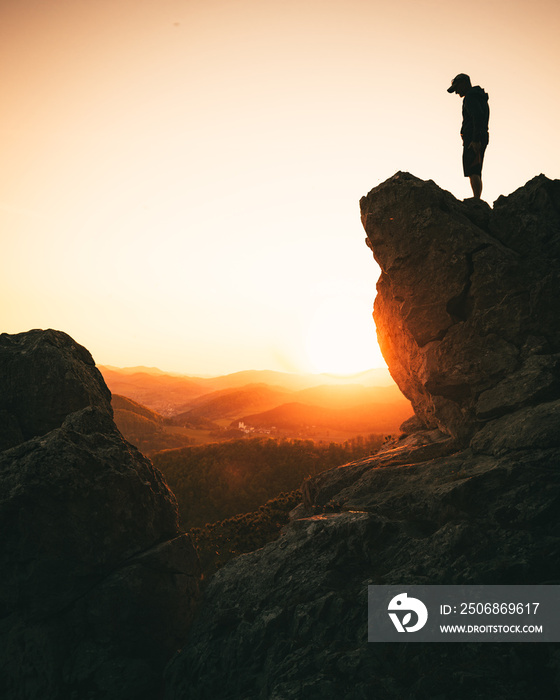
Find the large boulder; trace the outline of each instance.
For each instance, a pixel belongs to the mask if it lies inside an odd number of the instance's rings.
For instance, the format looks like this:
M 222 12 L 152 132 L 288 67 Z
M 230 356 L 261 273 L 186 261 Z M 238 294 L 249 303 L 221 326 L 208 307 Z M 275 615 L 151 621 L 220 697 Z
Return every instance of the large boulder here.
M 387 644 L 367 642 L 367 584 L 548 584 L 560 582 L 560 461 L 559 322 L 551 302 L 558 297 L 560 227 L 559 184 L 540 176 L 509 197 L 499 199 L 493 211 L 483 203 L 459 201 L 433 184 L 400 172 L 362 200 L 362 212 L 370 245 L 382 269 L 375 309 L 380 342 L 392 375 L 415 408 L 416 418 L 405 423 L 403 435 L 384 446 L 376 455 L 319 474 L 302 484 L 303 500 L 278 540 L 230 562 L 211 579 L 183 650 L 167 665 L 165 700 L 324 700 L 328 698 L 398 700 L 519 700 L 560 697 L 560 656 L 554 644 Z
M 97 406 L 111 414 L 111 395 L 90 353 L 66 334 L 55 330 L 34 330 L 14 335 L 0 334 L 0 426 L 0 451 L 36 436 L 40 436 L 61 425 L 67 415 L 87 406 Z
M 361 213 L 369 244 L 381 269 L 374 310 L 380 346 L 392 375 L 426 428 L 440 428 L 464 443 L 490 418 L 505 414 L 522 404 L 529 405 L 557 396 L 560 386 L 560 318 L 552 301 L 560 297 L 560 181 L 552 181 L 541 175 L 508 197 L 500 197 L 493 210 L 484 203 L 473 200 L 459 201 L 430 181 L 425 182 L 405 173 L 398 173 L 360 200 Z
M 88 352 L 63 333 L 34 331 L 26 334 L 0 336 L 0 387 L 4 410 L 13 429 L 0 455 L 0 571 L 0 697 L 12 700 L 106 699 L 151 700 L 157 696 L 164 664 L 183 641 L 192 616 L 199 580 L 198 558 L 189 537 L 179 531 L 176 501 L 160 472 L 121 436 L 113 421 L 109 393 Z

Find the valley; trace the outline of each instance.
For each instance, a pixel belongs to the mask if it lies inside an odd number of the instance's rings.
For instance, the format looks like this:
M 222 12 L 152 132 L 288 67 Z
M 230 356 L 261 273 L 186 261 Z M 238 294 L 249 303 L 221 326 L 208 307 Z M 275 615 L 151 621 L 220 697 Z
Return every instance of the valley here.
M 396 386 L 386 370 L 376 369 L 346 379 L 329 375 L 303 375 L 263 371 L 250 371 L 209 378 L 168 374 L 156 369 L 142 367 L 126 369 L 99 366 L 112 395 L 116 422 L 124 436 L 148 455 L 167 449 L 218 442 L 235 438 L 267 436 L 282 439 L 303 439 L 321 443 L 342 443 L 361 435 L 397 433 L 400 424 L 412 415 L 412 408 Z

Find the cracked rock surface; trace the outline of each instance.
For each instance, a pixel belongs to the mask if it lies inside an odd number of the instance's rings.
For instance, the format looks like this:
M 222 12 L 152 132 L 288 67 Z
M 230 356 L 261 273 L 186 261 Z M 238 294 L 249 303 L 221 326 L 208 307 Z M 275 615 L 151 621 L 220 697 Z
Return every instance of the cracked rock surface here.
M 25 334 L 0 336 L 0 391 L 11 430 L 0 454 L 0 660 L 0 697 L 10 700 L 80 700 L 84 699 L 155 700 L 165 663 L 185 638 L 198 588 L 199 561 L 189 538 L 178 530 L 176 499 L 155 467 L 121 436 L 113 421 L 109 393 L 88 352 L 63 333 L 35 331 Z
M 541 174 L 508 197 L 500 197 L 492 210 L 486 203 L 467 200 L 462 203 L 430 181 L 424 182 L 407 173 L 398 173 L 361 199 L 361 213 L 369 244 L 381 269 L 374 310 L 379 342 L 392 375 L 426 428 L 438 428 L 465 443 L 491 417 L 510 412 L 521 402 L 534 403 L 558 395 L 560 332 L 556 302 L 560 295 L 560 181 L 551 181 Z

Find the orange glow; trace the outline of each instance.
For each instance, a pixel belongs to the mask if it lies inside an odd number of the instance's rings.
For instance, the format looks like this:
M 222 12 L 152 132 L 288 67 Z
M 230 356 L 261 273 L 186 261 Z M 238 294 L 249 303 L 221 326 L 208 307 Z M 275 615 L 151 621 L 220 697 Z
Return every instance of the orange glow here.
M 0 264 L 0 331 L 15 333 L 34 327 L 54 327 L 68 332 L 90 349 L 98 362 L 123 366 L 143 364 L 186 373 L 215 374 L 249 368 L 350 370 L 367 362 L 381 364 L 371 319 L 377 269 L 365 245 L 358 210 L 358 198 L 400 169 L 431 179 L 462 198 L 471 194 L 460 168 L 460 99 L 445 92 L 453 75 L 466 71 L 491 94 L 490 144 L 486 156 L 483 197 L 491 202 L 539 173 L 558 178 L 560 147 L 556 126 L 560 97 L 554 87 L 559 56 L 560 5 L 556 0 L 471 2 L 465 14 L 465 3 L 403 0 L 383 4 L 354 0 L 238 0 L 97 0 L 93 2 L 23 0 L 3 3 L 0 12 L 0 61 L 4 69 L 0 123 L 0 227 L 3 237 Z M 341 299 L 350 343 L 329 340 L 326 329 L 342 324 L 333 296 L 316 289 L 343 288 L 351 299 L 359 298 L 361 321 L 354 321 L 346 298 Z M 484 31 L 473 29 L 478 16 Z M 347 289 L 349 277 L 359 290 Z

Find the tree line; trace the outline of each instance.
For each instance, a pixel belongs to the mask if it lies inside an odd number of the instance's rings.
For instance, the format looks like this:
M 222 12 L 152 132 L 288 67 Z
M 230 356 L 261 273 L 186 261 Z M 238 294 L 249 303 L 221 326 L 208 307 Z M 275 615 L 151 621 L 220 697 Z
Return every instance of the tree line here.
M 275 439 L 269 438 L 240 439 L 163 451 L 152 456 L 153 464 L 161 470 L 178 500 L 180 523 L 185 530 L 224 520 L 232 516 L 257 510 L 260 506 L 281 493 L 294 491 L 299 488 L 304 479 L 320 472 L 375 453 L 383 443 L 384 435 L 371 435 L 367 437 L 359 436 L 343 443 L 315 443 L 310 440 Z

